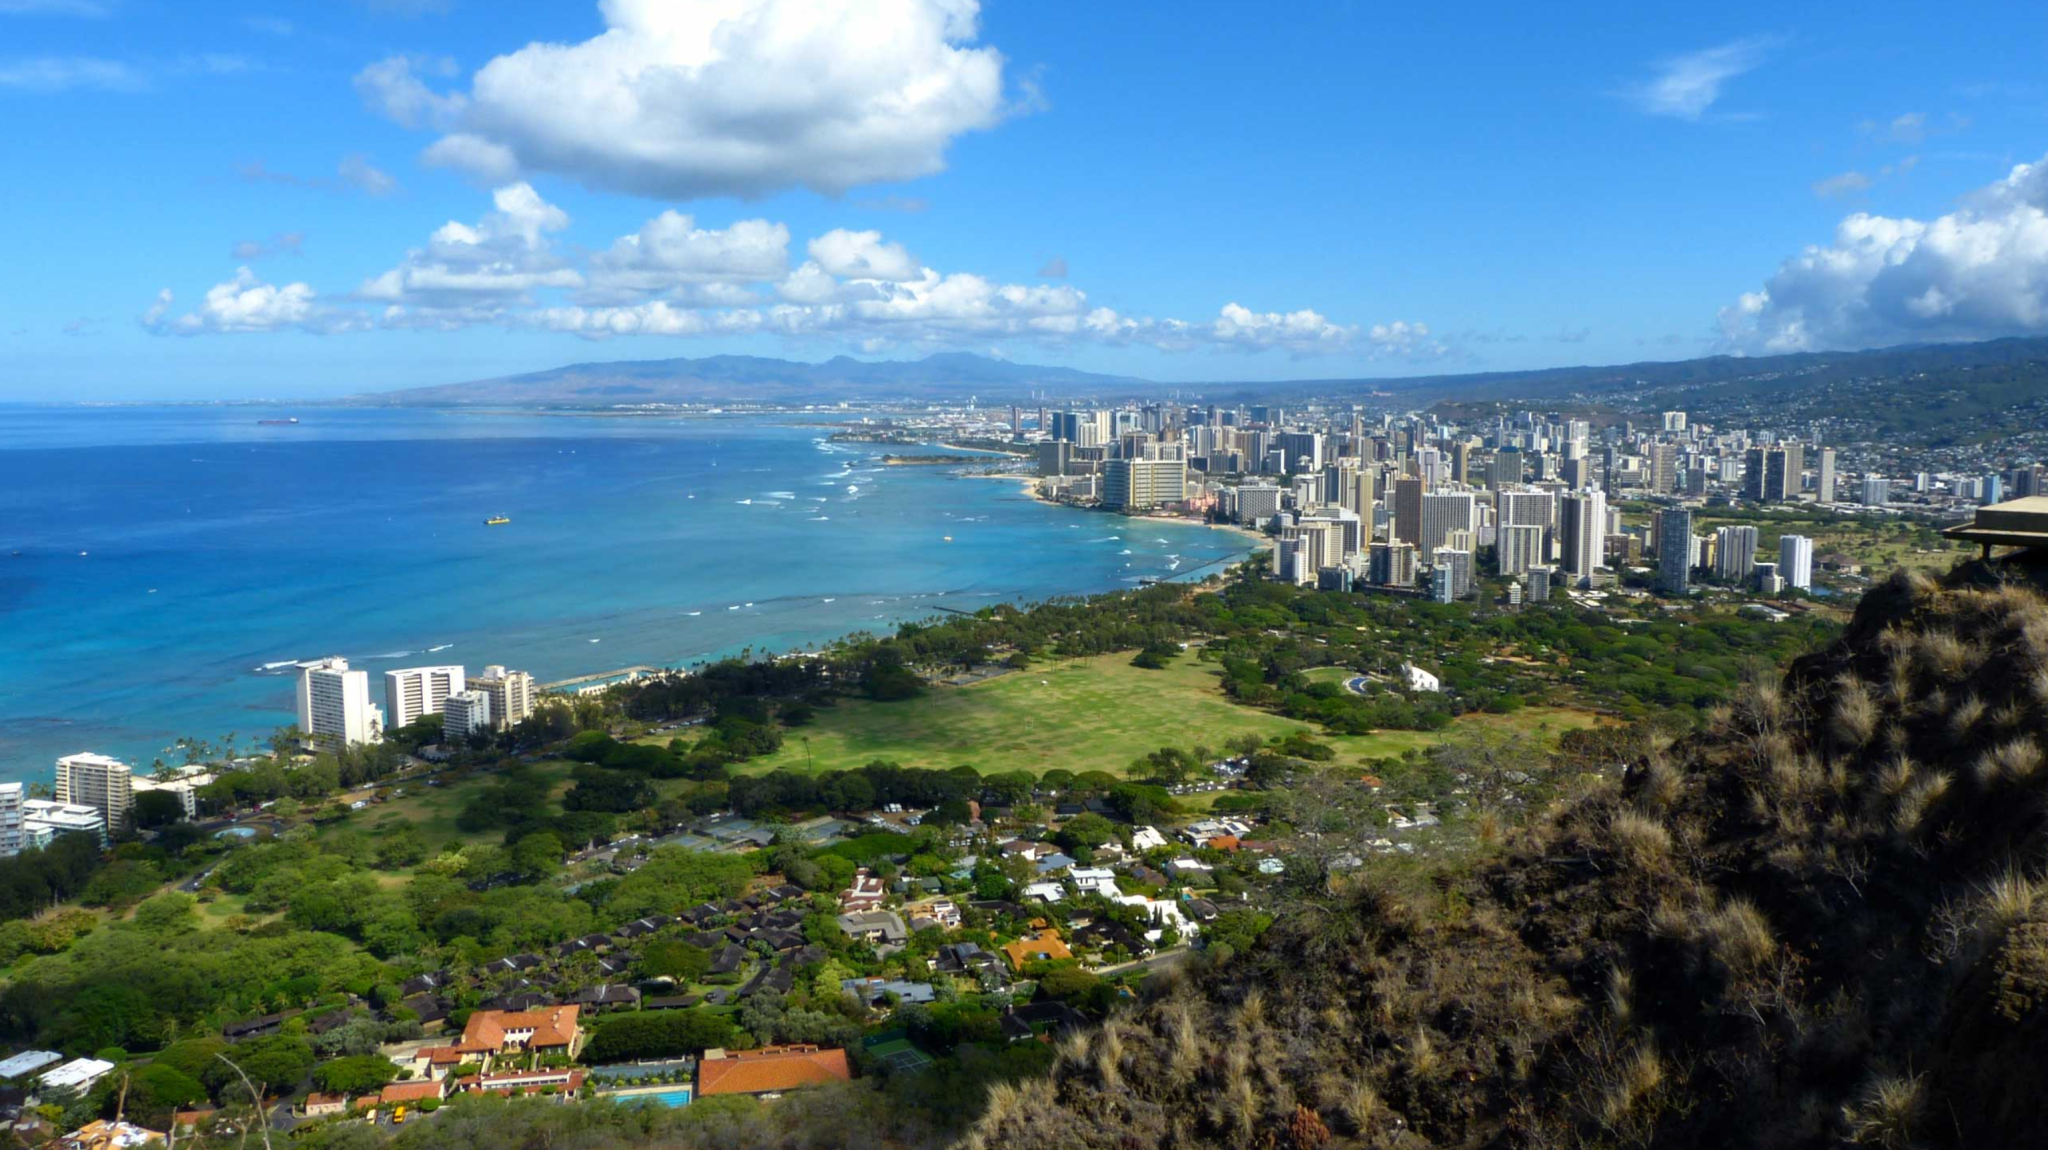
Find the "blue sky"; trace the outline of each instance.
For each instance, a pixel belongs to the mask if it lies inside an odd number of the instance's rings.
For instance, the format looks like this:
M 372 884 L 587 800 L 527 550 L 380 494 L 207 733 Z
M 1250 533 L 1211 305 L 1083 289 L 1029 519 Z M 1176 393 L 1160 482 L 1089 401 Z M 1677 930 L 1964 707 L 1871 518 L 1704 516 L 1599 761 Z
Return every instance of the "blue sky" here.
M 137 0 L 0 0 L 0 143 L 10 274 L 0 280 L 0 399 L 317 396 L 459 380 L 580 360 L 708 355 L 912 357 L 947 348 L 1174 380 L 1368 377 L 1972 338 L 2048 330 L 2048 85 L 2037 78 L 2048 13 L 2041 5 L 1973 5 L 1967 20 L 1913 6 L 1722 5 L 1651 18 L 1635 5 L 1285 5 L 1280 19 L 1232 6 L 873 0 L 842 13 L 768 0 L 705 5 L 628 0 L 144 4 Z

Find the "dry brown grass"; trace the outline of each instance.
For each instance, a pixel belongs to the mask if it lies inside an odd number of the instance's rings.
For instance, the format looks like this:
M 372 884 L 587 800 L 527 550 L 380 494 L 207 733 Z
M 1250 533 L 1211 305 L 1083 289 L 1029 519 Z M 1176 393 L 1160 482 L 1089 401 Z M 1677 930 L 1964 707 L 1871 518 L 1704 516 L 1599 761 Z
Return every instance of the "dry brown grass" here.
M 1971 694 L 1965 696 L 1951 711 L 1948 717 L 1950 733 L 1958 739 L 1967 738 L 1984 716 L 1987 709 L 1986 704 L 1977 695 Z
M 1946 628 L 1932 628 L 1919 634 L 1914 648 L 1918 664 L 1938 678 L 1952 681 L 1962 679 L 1971 668 L 1975 655 L 1971 646 L 1963 641 L 1954 631 Z
M 1672 843 L 1671 835 L 1662 823 L 1637 811 L 1625 809 L 1615 812 L 1609 824 L 1609 833 L 1616 855 L 1636 869 L 1650 869 L 1660 865 L 1670 854 Z
M 1707 949 L 1717 962 L 1735 978 L 1743 978 L 1760 969 L 1777 955 L 1779 947 L 1768 920 L 1759 908 L 1747 899 L 1735 898 L 1705 916 L 1700 934 Z
M 1876 733 L 1881 715 L 1880 709 L 1864 683 L 1854 675 L 1845 673 L 1835 682 L 1836 700 L 1831 719 L 1831 730 L 1837 741 L 1853 748 L 1860 748 L 1869 744 Z
M 2004 741 L 1978 757 L 1975 764 L 1976 774 L 1981 784 L 1988 787 L 2007 780 L 2022 781 L 2032 778 L 2043 766 L 2044 754 L 2040 746 L 2024 735 Z
M 1893 820 L 1895 829 L 1902 835 L 1912 835 L 1921 828 L 1931 810 L 1948 792 L 1952 783 L 1952 777 L 1948 772 L 1935 771 L 1921 777 L 1899 797 Z
M 1875 1147 L 1881 1150 L 1909 1150 L 1925 1117 L 1926 1103 L 1921 1077 L 1882 1076 L 1871 1081 L 1843 1114 L 1848 1138 L 1857 1145 Z

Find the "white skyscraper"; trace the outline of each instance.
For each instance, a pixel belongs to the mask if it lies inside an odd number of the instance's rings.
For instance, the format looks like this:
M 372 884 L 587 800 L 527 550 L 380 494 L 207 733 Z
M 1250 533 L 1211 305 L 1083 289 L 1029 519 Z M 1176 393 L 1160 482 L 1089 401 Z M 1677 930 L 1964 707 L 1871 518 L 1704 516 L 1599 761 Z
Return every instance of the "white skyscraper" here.
M 1575 586 L 1589 586 L 1596 572 L 1604 563 L 1606 503 L 1604 494 L 1594 491 L 1564 495 L 1560 507 L 1560 537 L 1563 569 Z
M 385 672 L 386 720 L 393 728 L 407 726 L 426 714 L 440 713 L 447 698 L 465 689 L 465 672 L 461 665 L 398 669 Z
M 1738 584 L 1747 581 L 1753 574 L 1759 534 L 1756 526 L 1731 526 L 1719 527 L 1716 532 L 1715 570 L 1717 577 L 1725 582 Z
M 118 835 L 127 824 L 133 801 L 131 768 L 120 760 L 94 753 L 86 752 L 63 757 L 57 760 L 54 793 L 55 801 L 61 804 L 90 807 L 100 812 L 106 836 Z
M 444 739 L 451 741 L 467 739 L 471 734 L 492 730 L 490 696 L 479 690 L 464 690 L 449 695 L 442 710 Z
M 24 785 L 18 782 L 0 784 L 0 857 L 11 857 L 20 853 L 23 847 L 23 815 Z
M 350 669 L 346 659 L 330 656 L 303 667 L 298 688 L 298 717 L 301 731 L 308 736 L 338 740 L 348 745 L 382 741 L 384 717 L 380 709 L 371 703 L 367 672 Z
M 1418 551 L 1425 555 L 1433 554 L 1436 548 L 1444 546 L 1451 531 L 1472 531 L 1477 526 L 1475 496 L 1468 492 L 1442 492 L 1428 491 L 1422 495 L 1422 511 Z
M 1788 587 L 1804 590 L 1810 589 L 1813 551 L 1813 542 L 1811 538 L 1795 535 L 1785 535 L 1780 538 L 1779 563 L 1779 572 Z
M 1523 574 L 1533 567 L 1547 564 L 1548 557 L 1545 543 L 1546 533 L 1543 527 L 1531 524 L 1509 524 L 1497 528 L 1496 547 L 1500 576 L 1511 576 Z

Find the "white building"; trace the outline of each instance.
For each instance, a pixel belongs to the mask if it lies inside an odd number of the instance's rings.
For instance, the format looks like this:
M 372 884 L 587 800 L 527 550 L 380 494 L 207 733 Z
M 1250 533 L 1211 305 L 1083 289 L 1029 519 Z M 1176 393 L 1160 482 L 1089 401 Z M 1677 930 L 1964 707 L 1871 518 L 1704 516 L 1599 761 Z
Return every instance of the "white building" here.
M 1754 572 L 1759 534 L 1757 527 L 1744 525 L 1722 526 L 1716 530 L 1715 569 L 1717 577 L 1725 582 L 1739 584 L 1749 579 Z
M 113 1062 L 92 1058 L 80 1058 L 62 1065 L 42 1075 L 38 1082 L 44 1090 L 57 1089 L 75 1090 L 82 1093 L 87 1091 L 103 1077 L 115 1069 Z
M 1496 546 L 1499 574 L 1505 577 L 1524 574 L 1532 567 L 1542 565 L 1547 561 L 1546 532 L 1543 527 L 1532 524 L 1504 524 L 1497 529 Z
M 173 794 L 179 799 L 184 819 L 196 818 L 196 790 L 215 781 L 216 775 L 205 766 L 195 765 L 176 770 L 164 781 L 146 775 L 132 779 L 132 790 L 138 794 L 151 791 L 165 791 Z
M 1433 674 L 1411 664 L 1403 664 L 1402 671 L 1410 690 L 1422 692 L 1438 692 L 1442 689 L 1440 679 Z
M 1113 897 L 1118 895 L 1114 872 L 1106 868 L 1083 868 L 1078 867 L 1070 869 L 1068 876 L 1081 894 L 1098 893 Z
M 0 784 L 0 857 L 12 857 L 22 850 L 24 841 L 22 804 L 24 800 L 24 787 L 21 782 Z M 12 1074 L 0 1073 L 0 1077 L 11 1077 L 23 1072 L 17 1071 Z
M 1785 535 L 1780 538 L 1779 573 L 1789 587 L 1804 590 L 1810 590 L 1813 552 L 1813 542 L 1811 538 L 1795 535 Z
M 486 666 L 481 675 L 469 681 L 469 687 L 486 695 L 488 699 L 490 721 L 497 730 L 509 729 L 532 714 L 535 692 L 531 675 L 523 671 L 509 671 L 501 665 Z
M 465 689 L 465 672 L 461 665 L 448 665 L 398 669 L 385 672 L 386 721 L 394 728 L 408 725 L 426 714 L 441 713 L 447 698 Z
M 367 671 L 350 670 L 346 658 L 328 657 L 302 667 L 298 691 L 298 714 L 300 730 L 307 736 L 337 740 L 347 745 L 381 742 L 384 728 L 384 715 L 370 700 Z
M 1590 586 L 1598 569 L 1604 565 L 1606 528 L 1606 501 L 1602 492 L 1574 492 L 1562 498 L 1560 510 L 1560 536 L 1563 554 L 1562 565 L 1575 586 Z
M 98 808 L 49 800 L 24 799 L 21 804 L 22 822 L 22 849 L 46 849 L 59 834 L 78 833 L 90 835 L 103 847 L 110 839 L 104 815 Z
M 62 1055 L 56 1052 L 31 1050 L 20 1053 L 0 1062 L 0 1080 L 12 1080 L 64 1061 Z
M 493 728 L 490 696 L 479 690 L 465 690 L 448 695 L 442 707 L 444 740 L 466 739 L 477 732 L 488 732 Z
M 1134 851 L 1141 852 L 1165 846 L 1168 839 L 1155 827 L 1147 825 L 1134 827 L 1132 834 L 1132 847 Z
M 56 802 L 93 808 L 100 813 L 104 824 L 103 840 L 120 832 L 127 824 L 132 805 L 132 772 L 127 764 L 108 756 L 87 752 L 62 757 L 57 761 L 54 794 Z

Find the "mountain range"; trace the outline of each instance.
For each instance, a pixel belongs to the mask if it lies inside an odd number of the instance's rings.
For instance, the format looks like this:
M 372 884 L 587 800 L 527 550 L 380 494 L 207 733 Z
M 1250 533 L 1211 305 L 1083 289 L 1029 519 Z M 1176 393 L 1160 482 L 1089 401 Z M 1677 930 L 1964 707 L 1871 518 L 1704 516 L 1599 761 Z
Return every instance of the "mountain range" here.
M 867 361 L 841 356 L 819 363 L 740 355 L 573 364 L 537 372 L 358 396 L 353 402 L 413 406 L 528 406 L 607 407 L 636 404 L 755 402 L 779 403 L 966 399 L 1001 402 L 1048 395 L 1056 400 L 1109 399 L 1169 394 L 1220 401 L 1376 394 L 1417 402 L 1508 400 L 1601 403 L 1647 407 L 1660 403 L 1696 404 L 1718 398 L 1769 400 L 1796 380 L 1805 393 L 1840 385 L 1901 384 L 1933 377 L 1964 389 L 1994 388 L 1992 399 L 2030 398 L 2048 387 L 2048 338 L 2009 338 L 1978 343 L 1918 345 L 1845 352 L 1812 352 L 1756 357 L 1714 356 L 1684 360 L 1424 376 L 1336 378 L 1268 382 L 1216 381 L 1171 383 L 951 352 L 908 361 Z

